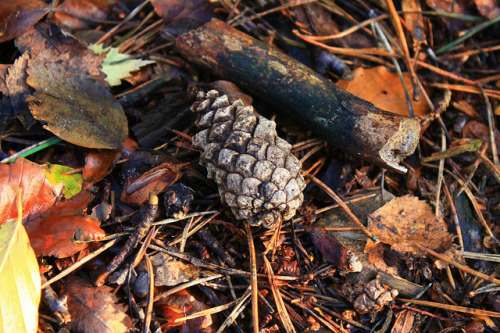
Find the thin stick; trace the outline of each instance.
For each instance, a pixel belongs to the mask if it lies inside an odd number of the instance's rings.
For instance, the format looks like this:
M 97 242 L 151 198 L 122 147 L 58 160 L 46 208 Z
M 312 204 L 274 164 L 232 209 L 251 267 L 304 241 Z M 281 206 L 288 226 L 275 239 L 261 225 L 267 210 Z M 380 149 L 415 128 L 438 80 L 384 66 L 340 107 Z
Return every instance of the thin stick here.
M 338 204 L 357 226 L 375 243 L 379 243 L 381 241 L 377 237 L 372 234 L 359 220 L 352 212 L 345 203 L 341 200 L 339 196 L 325 184 L 315 177 L 311 175 L 306 176 L 313 181 L 317 185 Z
M 446 256 L 438 253 L 419 244 L 413 243 L 413 245 L 419 249 L 432 255 L 465 272 L 469 274 L 493 283 L 500 285 L 500 280 L 490 277 L 490 276 L 472 269 L 467 266 L 460 264 Z
M 249 224 L 245 222 L 245 232 L 246 232 L 249 249 L 250 260 L 251 278 L 252 314 L 253 330 L 254 333 L 258 333 L 259 331 L 258 303 L 258 295 L 257 274 L 256 255 L 251 228 Z
M 237 304 L 231 313 L 222 324 L 219 328 L 216 333 L 222 333 L 228 325 L 230 325 L 239 315 L 246 307 L 250 301 L 247 299 L 250 297 L 251 293 L 250 288 L 248 288 L 244 295 L 237 301 Z
M 55 282 L 66 276 L 70 274 L 82 266 L 89 261 L 93 259 L 103 252 L 111 247 L 121 240 L 121 236 L 107 243 L 103 246 L 97 250 L 90 254 L 86 256 L 71 266 L 61 272 L 46 282 L 42 284 L 41 289 L 43 289 Z
M 500 312 L 497 312 L 479 309 L 463 307 L 461 306 L 451 305 L 433 302 L 428 301 L 416 300 L 409 299 L 397 298 L 398 301 L 408 302 L 409 303 L 418 304 L 431 307 L 443 309 L 451 311 L 455 311 L 475 315 L 479 315 L 500 318 Z
M 492 108 L 489 99 L 481 85 L 478 86 L 481 91 L 483 98 L 484 98 L 487 111 L 487 117 L 489 133 L 490 145 L 493 157 L 493 161 L 496 167 L 500 167 L 498 155 L 494 133 L 495 128 L 495 120 L 494 118 Z
M 278 311 L 279 317 L 285 329 L 289 333 L 296 332 L 285 305 L 282 297 L 276 283 L 277 282 L 274 275 L 271 265 L 269 261 L 264 254 L 263 257 L 266 269 L 271 290 L 272 291 L 276 306 Z
M 146 313 L 144 322 L 143 327 L 143 333 L 147 333 L 151 331 L 149 330 L 151 321 L 153 308 L 154 290 L 154 273 L 152 264 L 150 259 L 148 255 L 147 255 L 145 256 L 144 257 L 146 262 L 147 270 L 149 278 L 149 290 L 147 298 L 147 302 Z

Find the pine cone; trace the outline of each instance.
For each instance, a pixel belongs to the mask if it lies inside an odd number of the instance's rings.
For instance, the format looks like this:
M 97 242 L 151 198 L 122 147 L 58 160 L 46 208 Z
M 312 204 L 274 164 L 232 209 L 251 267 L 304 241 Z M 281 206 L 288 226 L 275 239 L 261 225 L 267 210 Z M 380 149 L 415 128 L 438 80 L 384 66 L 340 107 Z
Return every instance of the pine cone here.
M 221 201 L 228 205 L 237 219 L 245 220 L 252 226 L 262 225 L 267 228 L 274 228 L 280 221 L 292 218 L 302 203 L 305 183 L 300 171 L 301 163 L 290 151 L 291 145 L 276 135 L 275 122 L 254 114 L 252 106 L 246 106 L 239 100 L 231 104 L 226 95 L 219 97 L 218 91 L 212 90 L 206 93 L 200 92 L 191 109 L 199 115 L 196 124 L 200 131 L 193 138 L 193 147 L 203 150 L 199 162 L 207 168 L 208 178 L 214 179 L 218 186 Z

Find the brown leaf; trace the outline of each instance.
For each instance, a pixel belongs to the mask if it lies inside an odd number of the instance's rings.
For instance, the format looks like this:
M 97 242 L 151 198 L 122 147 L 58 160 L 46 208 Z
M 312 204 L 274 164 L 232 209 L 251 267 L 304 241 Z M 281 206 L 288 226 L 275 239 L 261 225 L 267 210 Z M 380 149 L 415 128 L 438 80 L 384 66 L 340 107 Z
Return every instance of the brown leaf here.
M 146 172 L 135 179 L 134 180 L 128 181 L 122 192 L 121 199 L 124 202 L 132 204 L 141 205 L 147 201 L 150 193 L 158 194 L 162 192 L 177 181 L 181 175 L 180 171 L 172 164 L 167 162 Z
M 161 252 L 160 252 L 150 257 L 152 263 L 154 268 L 155 286 L 175 286 L 181 283 L 196 280 L 199 276 L 200 269 L 193 265 L 175 259 L 169 255 Z
M 366 100 L 372 103 L 377 107 L 383 110 L 402 115 L 409 116 L 407 102 L 401 81 L 397 73 L 389 72 L 384 66 L 380 66 L 371 69 L 357 68 L 352 72 L 354 77 L 353 81 L 341 80 L 336 84 L 356 96 Z M 423 97 L 418 101 L 411 100 L 415 116 L 421 116 L 427 114 L 430 110 Z M 413 95 L 413 85 L 410 77 L 408 73 L 403 73 L 404 82 L 410 97 L 410 99 Z
M 93 22 L 93 21 L 106 19 L 111 1 L 97 0 L 66 0 L 58 7 L 66 12 L 58 12 L 54 13 L 55 22 L 71 30 L 81 30 L 90 28 L 98 24 Z
M 104 83 L 105 75 L 101 70 L 102 63 L 105 55 L 99 55 L 88 49 L 86 45 L 70 35 L 63 33 L 59 27 L 43 22 L 41 22 L 21 36 L 16 39 L 16 45 L 21 52 L 29 54 L 31 59 L 40 63 L 58 63 L 71 68 L 80 73 L 84 73 L 99 81 Z
M 30 221 L 26 225 L 26 229 L 30 238 L 31 244 L 37 256 L 44 255 L 54 256 L 60 258 L 68 257 L 86 248 L 89 244 L 82 241 L 97 240 L 105 236 L 105 232 L 99 227 L 100 222 L 87 215 L 82 215 L 86 209 L 88 204 L 93 200 L 93 195 L 86 191 L 83 191 L 65 202 L 59 202 L 54 206 Z
M 43 63 L 31 60 L 29 64 L 27 83 L 38 91 L 28 99 L 32 113 L 35 118 L 46 122 L 45 128 L 65 140 L 77 145 L 89 148 L 97 148 L 118 149 L 126 138 L 128 133 L 127 120 L 121 106 L 105 86 L 85 75 L 63 66 L 52 63 Z
M 214 12 L 216 5 L 208 1 L 202 0 L 150 0 L 156 12 L 165 22 L 169 23 L 174 20 L 185 17 L 200 20 L 206 22 L 210 21 L 211 18 L 215 17 Z
M 488 143 L 488 150 L 491 154 L 491 148 L 489 144 L 490 143 L 489 130 L 488 126 L 482 122 L 475 120 L 471 120 L 465 125 L 462 132 L 462 136 L 466 138 L 474 138 L 482 140 L 483 144 Z M 495 128 L 494 131 L 495 142 L 498 151 L 500 148 L 500 131 Z
M 22 200 L 24 223 L 32 216 L 39 214 L 55 204 L 58 197 L 62 193 L 63 184 L 55 185 L 51 184 L 46 178 L 44 168 L 39 165 L 22 158 L 18 158 L 13 164 L 0 164 L 0 225 L 6 222 L 6 220 L 16 218 L 17 216 L 17 210 L 15 200 L 18 188 L 22 188 Z
M 4 42 L 17 37 L 21 35 L 35 24 L 48 12 L 49 8 L 44 2 L 37 0 L 9 0 L 7 1 L 0 1 L 0 43 Z
M 498 6 L 497 2 L 494 0 L 474 0 L 479 12 L 485 17 L 491 20 L 499 16 L 500 14 L 500 9 Z
M 72 319 L 67 328 L 74 332 L 91 332 L 108 333 L 128 332 L 128 329 L 132 326 L 132 322 L 130 318 L 126 313 L 124 306 L 117 303 L 118 299 L 112 292 L 112 288 L 106 286 L 100 287 L 95 287 L 89 282 L 76 276 L 72 276 L 66 279 L 66 294 L 68 298 L 68 306 Z
M 4 95 L 5 102 L 12 110 L 11 114 L 19 119 L 27 129 L 36 122 L 29 111 L 28 104 L 25 99 L 31 94 L 32 90 L 26 83 L 27 75 L 27 68 L 29 56 L 28 54 L 24 54 L 15 60 L 8 70 L 8 74 L 5 79 L 5 85 L 0 86 L 1 90 Z
M 441 217 L 436 217 L 433 212 L 431 206 L 415 197 L 407 195 L 392 200 L 374 213 L 371 217 L 370 221 L 369 230 L 383 242 L 391 245 L 393 249 L 399 252 L 408 252 L 419 254 L 420 252 L 413 247 L 412 243 L 421 244 L 433 250 L 445 250 L 451 247 L 452 243 L 452 235 L 447 232 L 447 226 Z
M 116 162 L 120 155 L 120 152 L 117 150 L 92 150 L 94 151 L 89 151 L 85 158 L 85 164 L 82 176 L 83 176 L 83 181 L 89 183 L 94 183 L 99 181 L 111 172 L 114 167 Z
M 426 36 L 424 28 L 423 16 L 420 12 L 422 11 L 420 1 L 412 0 L 404 0 L 401 2 L 402 10 L 409 13 L 404 13 L 404 18 L 407 24 L 412 30 L 412 36 L 414 45 L 417 45 L 419 43 L 426 43 Z

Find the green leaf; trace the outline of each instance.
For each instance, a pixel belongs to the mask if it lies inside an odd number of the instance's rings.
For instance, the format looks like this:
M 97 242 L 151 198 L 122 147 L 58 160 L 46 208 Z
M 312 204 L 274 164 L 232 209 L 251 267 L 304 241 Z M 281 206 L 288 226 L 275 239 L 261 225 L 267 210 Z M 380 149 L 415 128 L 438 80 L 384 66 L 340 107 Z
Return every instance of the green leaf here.
M 103 48 L 102 44 L 91 44 L 88 48 L 98 54 L 101 54 L 107 52 L 106 56 L 102 64 L 102 70 L 107 76 L 105 80 L 112 86 L 116 86 L 121 84 L 121 80 L 131 76 L 131 72 L 135 71 L 146 65 L 154 63 L 152 60 L 132 59 L 128 54 L 119 53 L 118 48 L 109 47 Z
M 79 193 L 82 189 L 83 176 L 79 173 L 76 173 L 68 175 L 63 175 L 61 174 L 75 169 L 62 165 L 52 164 L 44 165 L 45 173 L 47 179 L 51 184 L 56 185 L 63 183 L 63 193 L 66 199 L 68 199 Z

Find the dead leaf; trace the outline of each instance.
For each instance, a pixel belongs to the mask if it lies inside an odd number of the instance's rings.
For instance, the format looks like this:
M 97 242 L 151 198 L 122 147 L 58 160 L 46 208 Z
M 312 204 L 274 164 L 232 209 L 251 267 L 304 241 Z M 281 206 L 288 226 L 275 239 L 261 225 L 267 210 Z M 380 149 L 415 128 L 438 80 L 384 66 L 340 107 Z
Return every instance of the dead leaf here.
M 150 258 L 154 268 L 155 286 L 175 286 L 181 283 L 196 280 L 199 276 L 200 269 L 191 264 L 180 261 L 165 253 L 160 252 L 150 257 Z
M 390 247 L 383 243 L 374 244 L 371 240 L 367 240 L 367 244 L 365 248 L 365 252 L 368 253 L 368 260 L 370 264 L 374 266 L 379 270 L 391 275 L 398 276 L 398 272 L 397 267 L 390 266 L 385 262 L 384 257 L 384 252 Z
M 337 81 L 338 86 L 346 90 L 354 95 L 370 102 L 380 109 L 405 116 L 409 116 L 409 113 L 404 91 L 398 74 L 390 72 L 383 66 L 379 66 L 371 69 L 357 68 L 352 73 L 354 77 L 353 81 L 343 80 Z M 411 100 L 415 116 L 421 116 L 427 114 L 430 110 L 423 97 L 418 101 Z M 408 73 L 403 73 L 404 83 L 411 99 L 413 95 L 413 85 L 410 77 Z
M 167 323 L 161 327 L 165 329 L 181 325 L 180 332 L 214 332 L 212 316 L 208 315 L 184 321 L 173 322 L 177 319 L 208 309 L 208 306 L 202 302 L 198 301 L 195 297 L 189 294 L 185 289 L 155 303 L 156 314 L 164 317 L 167 321 Z
M 402 11 L 408 12 L 403 15 L 407 25 L 411 28 L 414 47 L 421 43 L 426 43 L 426 36 L 424 28 L 423 16 L 420 12 L 422 11 L 420 1 L 414 0 L 403 0 L 401 3 Z
M 176 182 L 180 178 L 181 174 L 179 170 L 171 163 L 167 162 L 144 173 L 138 177 L 130 181 L 128 181 L 122 192 L 121 199 L 124 202 L 137 205 L 141 205 L 147 201 L 151 192 L 157 195 Z
M 8 70 L 8 74 L 5 79 L 5 85 L 0 85 L 1 90 L 3 94 L 3 101 L 11 110 L 11 116 L 16 116 L 22 123 L 28 130 L 36 121 L 29 111 L 28 103 L 26 102 L 26 98 L 32 93 L 33 89 L 27 85 L 26 81 L 27 77 L 27 70 L 29 55 L 27 54 L 23 54 L 12 64 Z
M 100 71 L 104 55 L 99 55 L 88 49 L 87 46 L 69 34 L 62 32 L 60 28 L 52 24 L 41 22 L 21 36 L 16 39 L 15 43 L 20 52 L 29 54 L 32 60 L 41 63 L 57 63 L 73 69 L 80 73 L 88 74 L 92 78 L 104 83 L 105 74 Z
M 16 220 L 0 226 L 0 295 L 3 295 L 0 299 L 0 332 L 37 332 L 38 320 L 38 309 L 40 301 L 41 289 L 41 282 L 38 264 L 36 257 L 30 245 L 28 237 L 22 224 Z
M 66 294 L 68 298 L 68 308 L 73 320 L 68 325 L 68 329 L 75 332 L 87 332 L 112 333 L 127 332 L 132 325 L 132 321 L 127 314 L 124 306 L 117 303 L 118 300 L 109 286 L 95 287 L 89 282 L 81 278 L 75 276 L 71 276 L 65 280 Z
M 54 13 L 54 19 L 56 23 L 71 30 L 77 30 L 88 29 L 97 25 L 98 24 L 93 21 L 106 19 L 110 4 L 115 1 L 95 0 L 66 0 L 58 7 L 65 12 L 58 12 Z
M 443 251 L 451 247 L 453 238 L 451 234 L 448 233 L 446 224 L 441 217 L 436 217 L 433 212 L 431 206 L 415 197 L 406 194 L 405 196 L 394 199 L 372 214 L 369 226 L 369 230 L 383 242 L 391 245 L 392 249 L 401 253 L 408 252 L 419 254 L 421 253 L 413 247 L 412 243 L 422 244 L 429 249 Z
M 500 15 L 500 9 L 498 6 L 497 2 L 494 0 L 473 0 L 476 5 L 478 10 L 481 14 L 482 15 L 490 20 L 494 19 Z
M 209 1 L 201 0 L 150 0 L 156 12 L 165 22 L 170 23 L 181 18 L 191 18 L 206 22 L 210 21 L 215 16 L 214 11 L 217 6 L 216 4 Z
M 50 9 L 44 2 L 37 0 L 11 0 L 7 1 L 0 1 L 0 43 L 4 42 L 17 37 L 21 35 L 39 21 Z
M 28 84 L 36 89 L 36 93 L 27 99 L 30 105 L 31 112 L 36 119 L 46 122 L 45 128 L 61 138 L 73 144 L 89 148 L 97 148 L 118 149 L 126 138 L 128 133 L 127 120 L 121 106 L 105 86 L 86 75 L 69 68 L 53 63 L 43 63 L 31 60 L 29 64 L 28 75 Z
M 326 232 L 324 228 L 318 227 L 313 227 L 309 233 L 311 239 L 317 249 L 321 252 L 325 259 L 334 264 L 341 270 L 343 274 L 351 272 L 360 272 L 363 267 L 356 255 L 349 249 L 344 246 L 337 240 L 335 236 L 330 233 Z
M 483 141 L 483 143 L 490 143 L 489 130 L 488 126 L 482 122 L 475 120 L 471 120 L 465 125 L 462 131 L 462 136 L 465 138 L 474 138 L 479 139 Z M 495 142 L 498 151 L 500 148 L 500 131 L 495 128 L 494 131 Z M 491 155 L 491 147 L 488 147 L 488 151 L 489 151 Z
M 121 153 L 117 150 L 93 150 L 89 151 L 85 157 L 85 164 L 84 169 L 82 174 L 84 182 L 90 183 L 94 183 L 100 181 L 112 171 Z
M 450 13 L 461 14 L 468 14 L 468 13 L 464 5 L 466 5 L 468 1 L 444 0 L 426 0 L 427 5 L 431 8 L 436 11 L 441 11 Z M 464 25 L 464 21 L 458 20 L 448 17 L 442 16 L 441 18 L 445 23 L 447 25 L 448 31 L 454 31 L 458 29 Z
M 87 215 L 82 215 L 88 205 L 93 199 L 93 195 L 86 191 L 83 191 L 66 202 L 59 202 L 54 206 L 25 224 L 33 248 L 38 256 L 43 255 L 54 256 L 58 258 L 63 258 L 68 257 L 84 249 L 89 245 L 83 241 L 97 240 L 105 236 L 105 232 L 99 227 L 100 222 Z
M 17 190 L 22 188 L 22 195 L 23 215 L 25 219 L 22 223 L 26 223 L 26 219 L 41 213 L 53 206 L 62 192 L 63 184 L 55 185 L 50 183 L 46 177 L 44 168 L 39 165 L 22 158 L 18 158 L 13 164 L 0 164 L 0 225 L 6 222 L 6 220 L 16 218 L 18 214 L 15 201 Z

